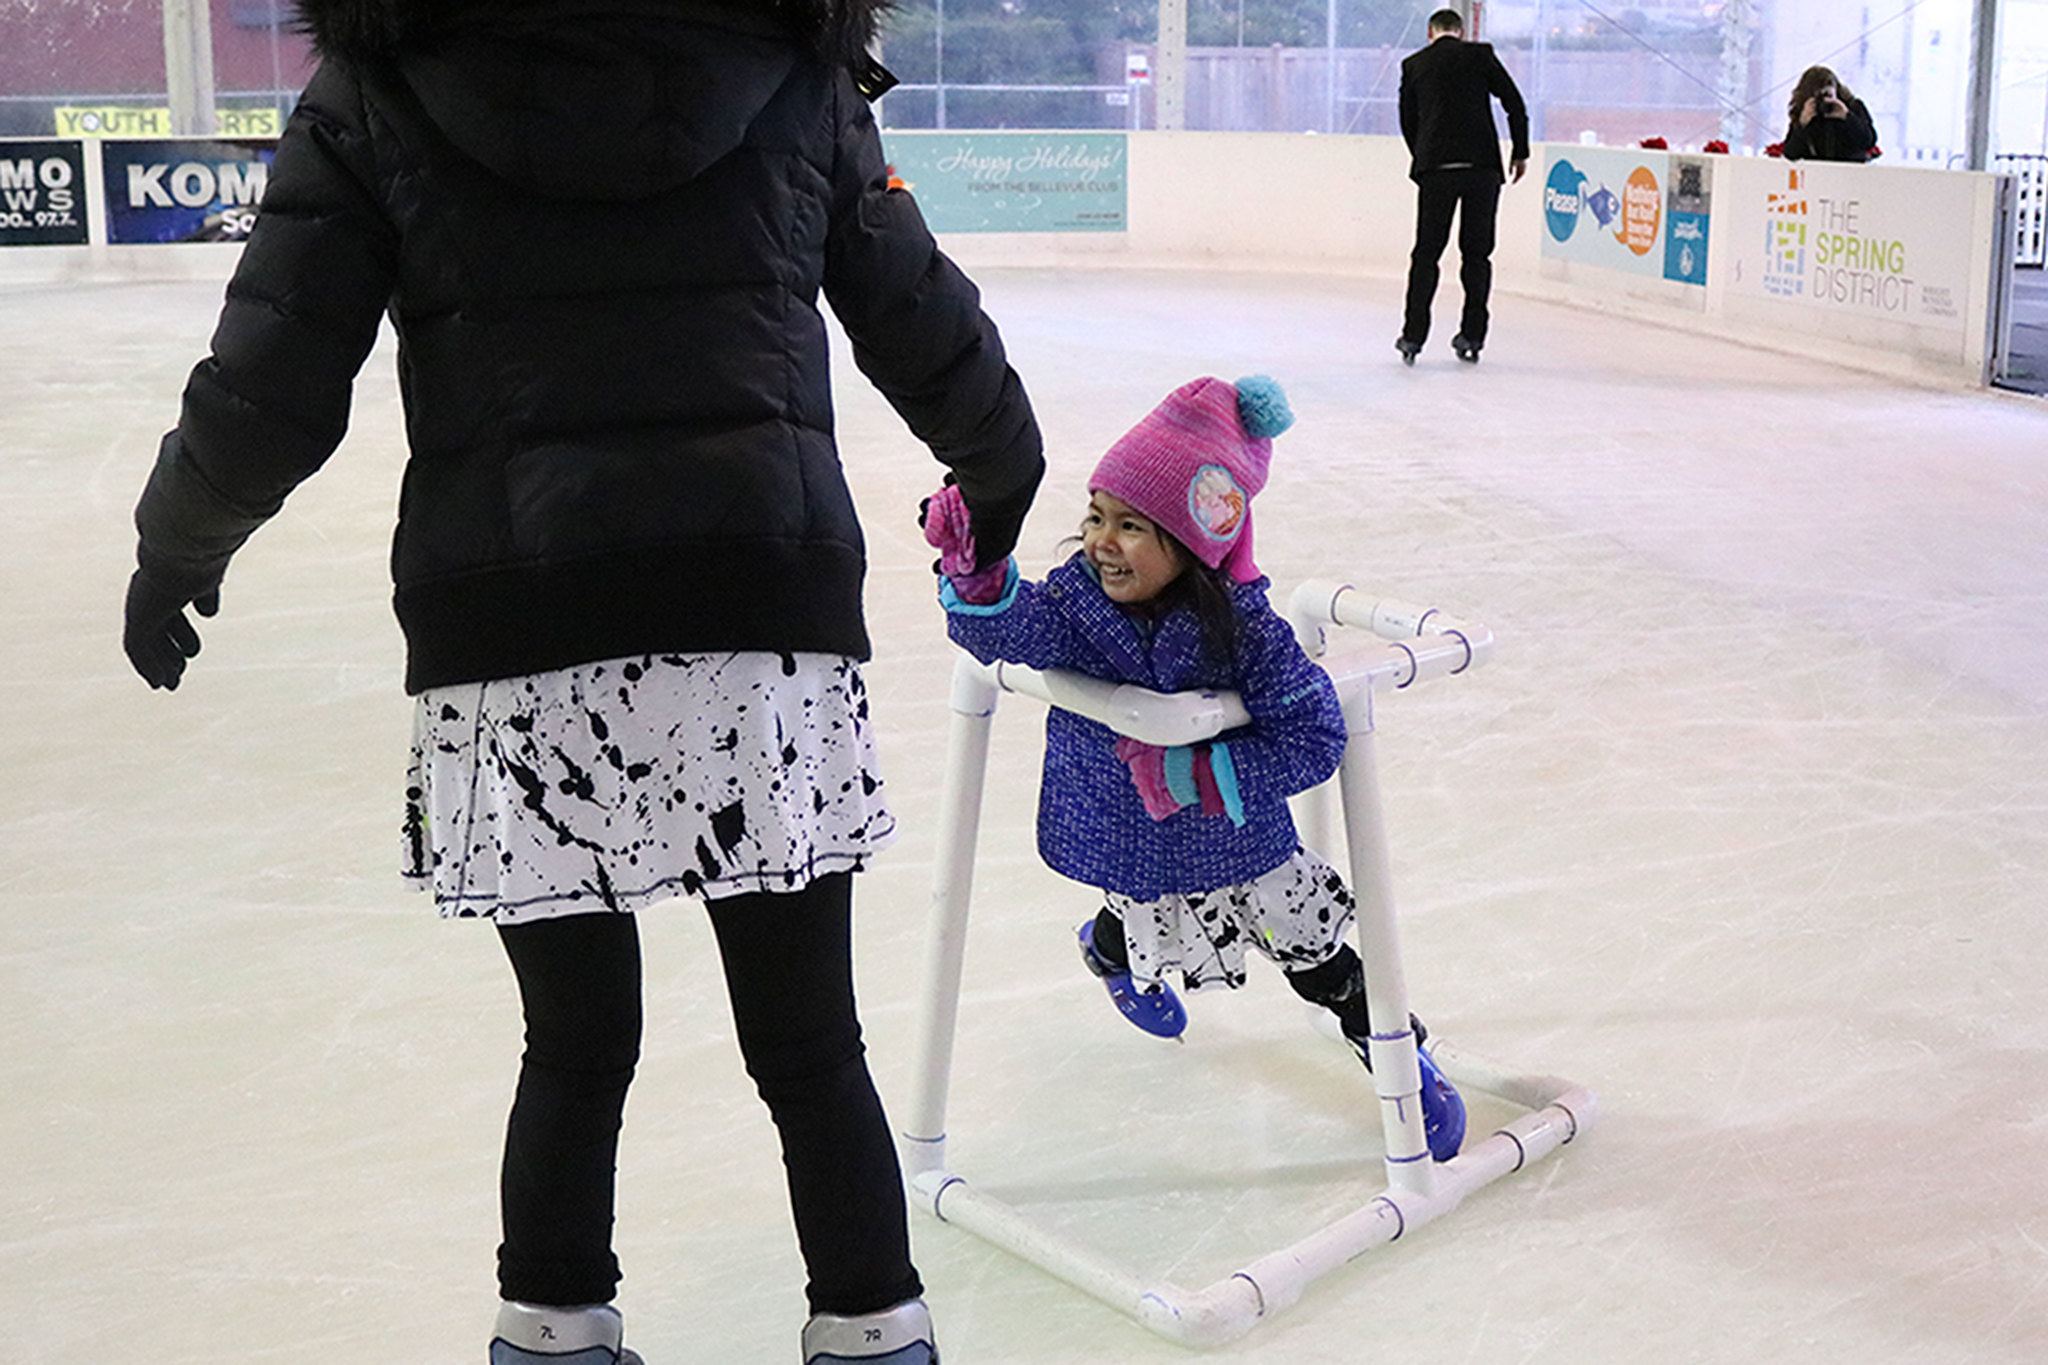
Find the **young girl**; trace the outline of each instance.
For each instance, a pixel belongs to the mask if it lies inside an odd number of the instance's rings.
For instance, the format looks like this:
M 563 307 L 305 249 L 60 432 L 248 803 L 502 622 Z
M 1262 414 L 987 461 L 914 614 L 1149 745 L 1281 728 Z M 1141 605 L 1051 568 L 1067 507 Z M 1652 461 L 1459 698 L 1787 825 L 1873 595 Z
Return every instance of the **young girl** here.
M 1180 387 L 1110 449 L 1094 472 L 1078 552 L 1039 583 L 1022 581 L 1012 560 L 979 569 L 964 503 L 949 486 L 926 505 L 925 536 L 941 552 L 942 596 L 952 638 L 977 658 L 1072 671 L 1164 692 L 1211 688 L 1238 692 L 1253 722 L 1210 743 L 1164 749 L 1119 736 L 1098 722 L 1056 708 L 1050 712 L 1038 831 L 1041 854 L 1056 871 L 1104 890 L 1105 907 L 1078 931 L 1083 959 L 1130 1022 L 1158 1037 L 1178 1037 L 1187 1019 L 1166 975 L 1178 970 L 1186 987 L 1242 986 L 1247 946 L 1276 962 L 1297 994 L 1330 1010 L 1363 1060 L 1370 1031 L 1361 961 L 1345 941 L 1354 903 L 1339 873 L 1299 843 L 1285 799 L 1329 779 L 1341 758 L 1346 731 L 1334 687 L 1271 606 L 1252 556 L 1251 498 L 1266 484 L 1272 439 L 1294 420 L 1278 384 L 1255 376 L 1233 385 L 1207 377 Z M 1426 1136 L 1438 1161 L 1457 1154 L 1465 1125 L 1463 1102 L 1426 1053 L 1420 1053 Z

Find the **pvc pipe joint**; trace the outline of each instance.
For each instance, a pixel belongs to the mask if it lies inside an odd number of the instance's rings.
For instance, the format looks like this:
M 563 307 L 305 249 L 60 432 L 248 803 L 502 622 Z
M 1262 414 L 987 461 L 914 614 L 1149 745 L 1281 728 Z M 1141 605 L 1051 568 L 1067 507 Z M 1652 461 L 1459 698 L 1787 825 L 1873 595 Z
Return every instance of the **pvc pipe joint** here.
M 998 688 L 985 667 L 963 652 L 956 655 L 951 682 L 950 709 L 960 715 L 980 718 L 992 716 L 997 702 Z
M 1390 599 L 1361 599 L 1353 584 L 1319 578 L 1303 583 L 1292 596 L 1290 610 L 1298 638 L 1322 640 L 1322 626 L 1341 625 L 1366 630 L 1386 641 L 1405 641 L 1437 636 L 1456 638 L 1464 647 L 1464 661 L 1447 672 L 1458 674 L 1489 660 L 1495 644 L 1491 629 L 1454 618 L 1436 608 Z M 1312 656 L 1320 656 L 1321 650 L 1310 650 Z

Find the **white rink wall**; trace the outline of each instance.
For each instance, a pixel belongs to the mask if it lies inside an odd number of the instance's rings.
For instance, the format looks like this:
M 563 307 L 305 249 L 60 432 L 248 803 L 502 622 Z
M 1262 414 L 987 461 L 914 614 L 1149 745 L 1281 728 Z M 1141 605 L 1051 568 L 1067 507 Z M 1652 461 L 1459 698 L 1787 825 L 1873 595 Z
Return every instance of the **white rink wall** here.
M 1894 234 L 1954 248 L 1959 257 L 1949 265 L 1957 317 L 1951 324 L 1927 326 L 1798 299 L 1759 297 L 1754 288 L 1755 254 L 1766 238 L 1768 198 L 1784 181 L 1793 163 L 1757 157 L 1712 156 L 1714 183 L 1707 283 L 1701 288 L 1543 256 L 1543 175 L 1551 155 L 1578 152 L 1577 144 L 1536 144 L 1526 179 L 1502 192 L 1495 259 L 1495 289 L 1607 311 L 1900 377 L 1975 385 L 1989 382 L 1998 280 L 2010 263 L 2000 241 L 1999 176 L 1906 167 L 1801 164 L 1817 195 L 1843 202 L 1868 200 L 1889 209 Z M 1140 133 L 1131 135 L 1129 231 L 1123 234 L 997 234 L 952 236 L 947 249 L 965 265 L 1218 267 L 1389 277 L 1404 275 L 1413 238 L 1414 200 L 1405 146 L 1396 138 L 1246 133 Z M 1438 307 L 1457 290 L 1455 242 L 1445 257 Z M 1640 159 L 1656 167 L 1673 154 L 1642 150 Z
M 1503 191 L 1495 259 L 1496 290 L 1613 312 L 1764 348 L 1788 351 L 1897 377 L 1975 386 L 1989 382 L 2011 228 L 1999 205 L 2007 189 L 1999 176 L 1907 167 L 1800 165 L 1816 204 L 1811 230 L 1824 230 L 1822 204 L 1855 206 L 1861 233 L 1882 242 L 1906 242 L 1915 271 L 1939 258 L 1939 282 L 1916 280 L 1913 287 L 1937 289 L 1949 312 L 1933 321 L 1802 297 L 1769 297 L 1756 288 L 1773 193 L 1783 189 L 1792 163 L 1755 157 L 1715 157 L 1707 284 L 1697 287 L 1544 255 L 1544 172 L 1554 158 L 1584 153 L 1576 144 L 1537 144 L 1527 178 Z M 1406 149 L 1398 138 L 1303 134 L 1129 133 L 1127 232 L 946 234 L 945 248 L 966 267 L 1085 268 L 1218 268 L 1385 278 L 1404 275 L 1413 235 L 1414 201 Z M 0 285 L 227 278 L 238 250 L 232 245 L 107 246 L 100 196 L 94 195 L 91 247 L 23 247 L 0 250 Z M 1455 244 L 1446 255 L 1439 305 L 1457 290 Z M 1661 172 L 1676 153 L 1628 152 Z M 99 145 L 86 143 L 87 179 L 99 182 Z M 895 131 L 889 140 L 976 136 Z
M 961 263 L 1045 268 L 1071 264 L 1288 270 L 1372 276 L 1401 276 L 1413 244 L 1414 188 L 1408 178 L 1409 155 L 1399 138 L 1255 133 L 1140 133 L 1130 134 L 1129 231 L 1121 234 L 955 234 L 945 246 Z M 1531 179 L 1503 194 L 1495 260 L 1497 288 L 1537 287 L 1540 193 Z M 946 135 L 890 132 L 890 138 Z

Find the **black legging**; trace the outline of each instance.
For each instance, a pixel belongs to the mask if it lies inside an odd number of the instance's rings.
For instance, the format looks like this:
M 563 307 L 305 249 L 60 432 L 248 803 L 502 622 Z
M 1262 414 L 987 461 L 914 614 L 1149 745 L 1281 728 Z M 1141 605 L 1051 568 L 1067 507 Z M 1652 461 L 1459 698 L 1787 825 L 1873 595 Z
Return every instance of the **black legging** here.
M 1449 240 L 1454 212 L 1459 222 L 1460 278 L 1465 293 L 1459 332 L 1474 348 L 1484 345 L 1489 329 L 1489 303 L 1492 274 L 1490 257 L 1495 245 L 1497 211 L 1502 182 L 1495 169 L 1470 168 L 1426 172 L 1419 178 L 1416 241 L 1411 256 L 1402 337 L 1420 346 L 1430 334 L 1431 306 L 1440 278 L 1440 259 Z
M 923 1292 L 910 1258 L 901 1176 L 887 1123 L 866 1066 L 853 993 L 851 962 L 851 874 L 822 877 L 797 894 L 749 894 L 713 902 L 710 914 L 722 957 L 743 1059 L 780 1132 L 792 1210 L 808 1274 L 811 1310 L 853 1316 L 888 1307 Z M 632 915 L 591 913 L 499 929 L 522 992 L 527 1044 L 507 1134 L 501 1189 L 504 1242 L 499 1251 L 500 1289 L 506 1299 L 557 1305 L 600 1303 L 613 1298 L 620 1272 L 611 1241 L 619 1119 L 638 1056 L 641 1026 L 639 942 Z

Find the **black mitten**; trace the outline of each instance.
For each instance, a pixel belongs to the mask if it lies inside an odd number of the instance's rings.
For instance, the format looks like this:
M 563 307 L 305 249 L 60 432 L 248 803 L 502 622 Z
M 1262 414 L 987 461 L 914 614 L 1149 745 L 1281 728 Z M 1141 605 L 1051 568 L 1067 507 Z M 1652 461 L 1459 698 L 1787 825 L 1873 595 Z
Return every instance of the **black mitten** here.
M 1005 562 L 1015 550 L 1024 520 L 1034 501 L 1045 468 L 1041 459 L 1031 478 L 1012 493 L 995 500 L 967 500 L 976 560 L 975 571 L 980 572 Z M 925 527 L 931 499 L 920 501 L 918 520 L 920 528 Z M 949 471 L 942 480 L 942 486 L 954 486 L 959 480 Z
M 970 505 L 971 522 L 976 550 L 977 571 L 1005 562 L 1015 549 L 1026 516 L 1035 498 L 1038 481 L 1034 479 L 1031 483 L 1004 498 L 991 502 Z
M 213 617 L 219 609 L 219 580 L 190 580 L 174 573 L 142 567 L 131 576 L 126 596 L 123 648 L 136 672 L 154 689 L 176 690 L 188 660 L 200 651 L 201 643 L 197 631 L 184 612 L 188 605 L 202 617 Z

